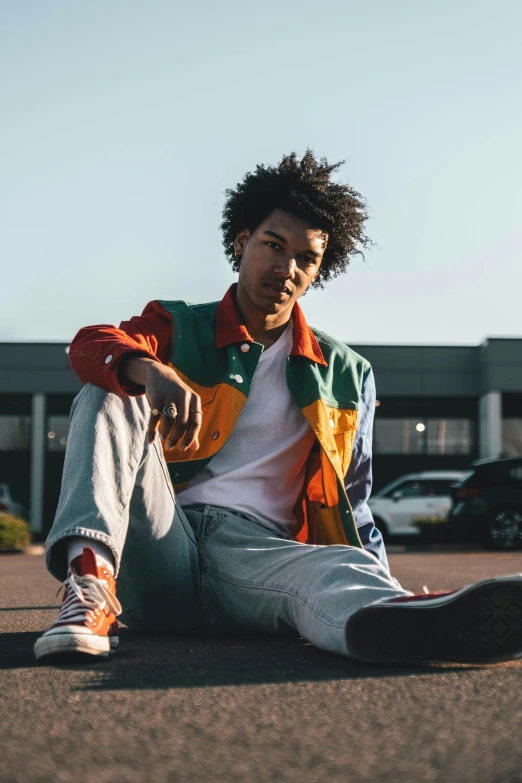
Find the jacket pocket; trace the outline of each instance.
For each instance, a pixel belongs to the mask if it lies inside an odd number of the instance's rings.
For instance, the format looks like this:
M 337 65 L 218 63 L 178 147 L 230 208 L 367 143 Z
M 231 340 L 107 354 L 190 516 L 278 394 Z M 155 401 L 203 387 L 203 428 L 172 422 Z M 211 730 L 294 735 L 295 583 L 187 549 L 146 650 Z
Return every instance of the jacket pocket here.
M 337 544 L 350 545 L 342 524 L 340 513 L 338 505 L 331 507 L 318 508 L 315 514 L 314 537 L 313 543 L 319 545 L 333 545 Z
M 205 387 L 199 386 L 195 389 L 196 393 L 200 395 L 201 403 L 202 407 L 206 406 L 212 403 L 217 393 L 218 385 L 211 387 Z
M 352 410 L 330 409 L 330 418 L 332 430 L 336 446 L 341 462 L 343 476 L 345 476 L 351 461 L 353 448 L 357 427 L 358 411 Z

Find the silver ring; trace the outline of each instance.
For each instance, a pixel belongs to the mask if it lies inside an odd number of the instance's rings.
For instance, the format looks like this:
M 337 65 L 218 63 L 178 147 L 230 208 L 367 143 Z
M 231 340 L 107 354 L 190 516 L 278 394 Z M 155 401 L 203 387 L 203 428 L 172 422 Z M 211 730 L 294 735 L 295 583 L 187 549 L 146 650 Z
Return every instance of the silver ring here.
M 198 414 L 203 415 L 203 414 L 202 410 L 189 410 L 189 414 Z
M 175 404 L 169 403 L 164 406 L 162 410 L 162 415 L 166 418 L 175 419 L 177 416 L 177 409 Z

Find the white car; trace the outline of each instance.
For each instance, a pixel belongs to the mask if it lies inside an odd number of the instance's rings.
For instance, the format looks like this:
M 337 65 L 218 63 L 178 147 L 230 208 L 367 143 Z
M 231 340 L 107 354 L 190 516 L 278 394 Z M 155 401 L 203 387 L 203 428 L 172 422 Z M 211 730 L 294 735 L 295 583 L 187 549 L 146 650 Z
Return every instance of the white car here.
M 373 515 L 376 526 L 381 532 L 384 539 L 394 536 L 410 536 L 419 535 L 419 530 L 413 523 L 420 518 L 446 518 L 452 504 L 451 487 L 461 481 L 468 474 L 464 471 L 431 471 L 407 474 L 385 486 L 371 497 L 368 503 Z

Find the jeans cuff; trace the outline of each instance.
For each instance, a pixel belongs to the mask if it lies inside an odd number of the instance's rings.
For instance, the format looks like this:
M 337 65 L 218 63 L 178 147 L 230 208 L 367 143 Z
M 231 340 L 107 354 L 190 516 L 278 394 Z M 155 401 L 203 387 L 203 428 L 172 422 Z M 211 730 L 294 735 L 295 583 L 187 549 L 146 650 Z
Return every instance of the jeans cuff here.
M 120 566 L 121 556 L 120 550 L 115 546 L 112 538 L 107 534 L 103 532 L 81 527 L 71 527 L 46 541 L 45 550 L 45 556 L 46 566 L 50 573 L 61 582 L 66 578 L 69 564 L 67 560 L 66 543 L 64 539 L 81 536 L 79 537 L 89 538 L 100 542 L 107 546 L 113 554 L 115 566 L 115 579 L 118 575 Z M 61 545 L 56 549 L 57 543 Z

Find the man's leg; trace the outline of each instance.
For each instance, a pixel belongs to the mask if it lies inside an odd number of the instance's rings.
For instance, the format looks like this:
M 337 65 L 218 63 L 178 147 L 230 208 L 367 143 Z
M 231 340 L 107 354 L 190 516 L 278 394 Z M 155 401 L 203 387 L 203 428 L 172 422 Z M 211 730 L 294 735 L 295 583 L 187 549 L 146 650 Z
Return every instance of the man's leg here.
M 138 628 L 165 628 L 196 627 L 202 624 L 197 546 L 192 530 L 176 501 L 158 438 L 152 445 L 147 444 L 146 431 L 149 409 L 146 397 L 120 397 L 87 383 L 74 401 L 59 504 L 54 524 L 47 541 L 46 557 L 49 570 L 60 580 L 65 579 L 69 565 L 67 551 L 71 537 L 81 537 L 108 547 L 113 556 L 118 597 L 123 607 L 122 619 L 127 625 Z
M 200 533 L 202 580 L 208 624 L 217 629 L 240 627 L 274 633 L 293 630 L 319 648 L 346 656 L 352 653 L 347 647 L 345 630 L 348 618 L 364 606 L 390 598 L 410 595 L 393 579 L 388 571 L 375 557 L 364 550 L 346 546 L 313 546 L 282 538 L 253 520 L 237 515 L 226 509 L 207 507 L 201 522 L 202 528 Z
M 522 657 L 522 574 L 485 580 L 463 589 L 445 593 L 414 596 L 401 588 L 382 564 L 366 551 L 346 546 L 310 546 L 277 537 L 254 521 L 240 517 L 224 509 L 207 508 L 202 524 L 202 578 L 208 622 L 215 627 L 242 627 L 275 633 L 291 628 L 319 648 L 369 662 L 384 662 L 426 660 L 485 662 Z

